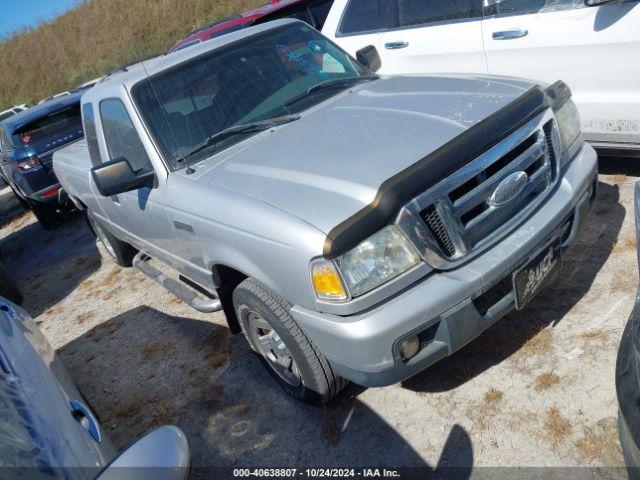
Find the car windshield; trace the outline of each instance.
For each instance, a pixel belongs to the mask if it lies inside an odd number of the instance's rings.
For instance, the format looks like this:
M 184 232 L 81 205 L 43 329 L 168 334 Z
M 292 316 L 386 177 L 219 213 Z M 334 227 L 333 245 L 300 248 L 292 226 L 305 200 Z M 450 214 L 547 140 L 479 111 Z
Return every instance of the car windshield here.
M 270 126 L 296 120 L 295 114 L 358 82 L 372 79 L 371 74 L 339 48 L 308 26 L 296 23 L 273 29 L 206 53 L 153 76 L 135 86 L 132 93 L 142 117 L 170 165 L 175 168 L 199 161 Z

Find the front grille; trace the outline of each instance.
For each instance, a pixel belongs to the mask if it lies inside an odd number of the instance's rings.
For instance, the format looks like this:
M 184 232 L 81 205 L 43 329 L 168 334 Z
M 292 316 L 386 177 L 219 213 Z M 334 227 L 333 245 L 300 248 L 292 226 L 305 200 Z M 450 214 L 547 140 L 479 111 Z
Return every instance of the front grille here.
M 412 225 L 410 235 L 418 245 L 426 259 L 437 267 L 451 266 L 496 241 L 534 209 L 554 186 L 558 178 L 557 131 L 552 113 L 548 110 L 434 187 L 417 198 L 405 210 L 413 209 L 426 228 L 425 232 L 420 231 L 423 227 Z M 508 192 L 512 185 L 504 182 L 507 177 L 519 177 L 514 193 L 505 195 L 506 201 L 498 201 L 500 190 Z
M 421 216 L 431 231 L 438 244 L 449 258 L 455 255 L 455 247 L 440 215 L 433 205 L 422 211 Z

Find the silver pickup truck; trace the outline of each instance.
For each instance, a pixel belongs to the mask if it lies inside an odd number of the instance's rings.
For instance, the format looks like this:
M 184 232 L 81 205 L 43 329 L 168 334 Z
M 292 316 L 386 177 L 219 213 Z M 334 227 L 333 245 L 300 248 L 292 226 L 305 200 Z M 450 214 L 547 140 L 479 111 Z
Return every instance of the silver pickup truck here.
M 246 29 L 131 67 L 106 78 L 81 98 L 86 139 L 55 153 L 54 169 L 70 199 L 87 212 L 89 222 L 111 256 L 122 265 L 134 265 L 201 312 L 224 310 L 231 332 L 243 332 L 252 348 L 287 392 L 303 401 L 320 404 L 334 396 L 349 380 L 365 386 L 384 386 L 408 378 L 464 346 L 513 308 L 522 309 L 560 268 L 562 253 L 574 243 L 596 197 L 597 159 L 593 149 L 584 143 L 570 90 L 561 82 L 546 87 L 521 79 L 481 76 L 376 76 L 380 58 L 372 46 L 357 53 L 358 61 L 300 21 L 284 20 Z M 177 274 L 165 276 L 153 264 L 169 266 Z

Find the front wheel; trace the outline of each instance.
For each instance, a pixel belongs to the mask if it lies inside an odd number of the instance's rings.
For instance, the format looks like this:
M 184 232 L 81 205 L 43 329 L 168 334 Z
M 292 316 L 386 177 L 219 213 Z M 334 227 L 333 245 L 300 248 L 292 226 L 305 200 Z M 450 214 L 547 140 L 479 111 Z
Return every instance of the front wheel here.
M 132 267 L 132 261 L 137 251 L 129 244 L 120 240 L 111 233 L 87 210 L 87 220 L 92 231 L 100 241 L 111 258 L 116 264 L 125 267 Z
M 312 405 L 321 405 L 327 402 L 343 389 L 348 382 L 334 373 L 326 358 L 303 332 L 289 313 L 291 307 L 288 303 L 271 292 L 258 282 L 250 278 L 243 281 L 233 292 L 234 307 L 244 334 L 250 346 L 274 378 L 287 393 L 299 400 Z

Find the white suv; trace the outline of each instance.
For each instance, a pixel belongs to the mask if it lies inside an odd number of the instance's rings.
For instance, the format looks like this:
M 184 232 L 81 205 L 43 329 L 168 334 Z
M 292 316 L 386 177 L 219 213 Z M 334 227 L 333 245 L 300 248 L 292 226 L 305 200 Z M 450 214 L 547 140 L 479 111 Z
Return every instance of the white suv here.
M 415 74 L 451 72 L 509 75 L 551 82 L 562 79 L 572 88 L 575 101 L 579 107 L 586 139 L 599 147 L 636 153 L 640 146 L 640 1 L 556 0 L 335 0 L 322 31 L 353 55 L 368 44 L 376 47 L 382 59 L 382 74 Z

